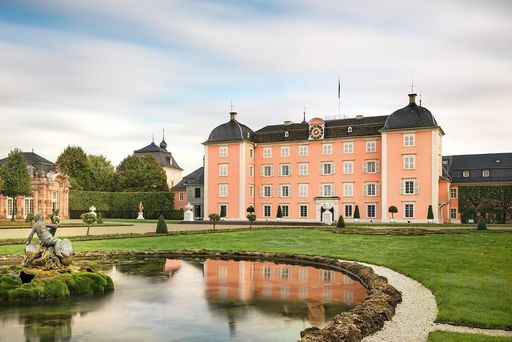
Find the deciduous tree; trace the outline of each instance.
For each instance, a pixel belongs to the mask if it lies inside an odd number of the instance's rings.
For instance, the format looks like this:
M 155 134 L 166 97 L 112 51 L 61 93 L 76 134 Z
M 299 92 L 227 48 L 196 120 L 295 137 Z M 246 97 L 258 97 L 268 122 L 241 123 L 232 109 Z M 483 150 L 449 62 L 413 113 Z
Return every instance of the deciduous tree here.
M 91 190 L 91 180 L 92 176 L 89 161 L 86 154 L 82 148 L 78 146 L 67 146 L 64 150 L 58 157 L 56 162 L 61 172 L 62 172 L 70 177 L 70 185 L 73 190 Z
M 29 196 L 32 194 L 31 185 L 31 180 L 23 153 L 20 149 L 14 149 L 9 153 L 6 161 L 2 167 L 0 167 L 0 177 L 3 181 L 3 185 L 0 190 L 0 192 L 5 196 L 13 198 L 13 205 L 12 220 L 15 221 L 16 209 L 16 204 L 18 196 Z
M 152 156 L 144 156 L 140 157 L 136 156 L 128 156 L 122 161 L 117 168 L 118 186 L 118 191 L 124 191 L 135 192 L 139 191 L 143 192 L 160 191 L 169 191 L 167 183 L 167 178 L 164 170 Z
M 91 180 L 90 189 L 86 189 L 93 191 L 99 191 L 110 192 L 116 190 L 116 176 L 115 169 L 111 162 L 103 155 L 88 155 L 87 157 L 90 168 L 91 176 Z

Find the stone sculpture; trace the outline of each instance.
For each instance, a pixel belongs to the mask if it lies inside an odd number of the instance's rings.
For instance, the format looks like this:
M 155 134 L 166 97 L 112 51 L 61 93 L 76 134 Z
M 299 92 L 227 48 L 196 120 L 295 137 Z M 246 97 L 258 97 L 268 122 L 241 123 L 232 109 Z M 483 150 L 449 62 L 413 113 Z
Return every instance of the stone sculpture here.
M 139 202 L 139 210 L 137 220 L 144 220 L 143 213 L 144 207 L 142 203 L 143 202 Z

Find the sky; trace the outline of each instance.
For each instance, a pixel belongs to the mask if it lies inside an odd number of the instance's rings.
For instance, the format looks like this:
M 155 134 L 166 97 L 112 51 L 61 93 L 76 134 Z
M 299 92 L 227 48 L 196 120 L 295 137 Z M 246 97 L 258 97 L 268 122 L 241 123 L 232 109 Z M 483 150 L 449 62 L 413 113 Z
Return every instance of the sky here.
M 160 142 L 164 128 L 168 148 L 187 174 L 202 165 L 203 144 L 212 129 L 228 120 L 232 104 L 239 121 L 255 130 L 288 120 L 300 123 L 305 109 L 307 118 L 338 115 L 338 77 L 341 81 L 341 114 L 350 117 L 360 114 L 367 116 L 388 115 L 407 104 L 412 82 L 416 93 L 422 93 L 422 105 L 430 110 L 447 135 L 443 139 L 443 155 L 500 152 L 512 152 L 512 1 L 452 1 L 310 0 L 215 1 L 195 0 L 16 0 L 0 0 L 0 158 L 14 148 L 35 152 L 53 162 L 68 144 L 80 146 L 89 154 L 103 154 L 116 165 L 133 151 L 149 144 L 154 133 L 156 143 Z

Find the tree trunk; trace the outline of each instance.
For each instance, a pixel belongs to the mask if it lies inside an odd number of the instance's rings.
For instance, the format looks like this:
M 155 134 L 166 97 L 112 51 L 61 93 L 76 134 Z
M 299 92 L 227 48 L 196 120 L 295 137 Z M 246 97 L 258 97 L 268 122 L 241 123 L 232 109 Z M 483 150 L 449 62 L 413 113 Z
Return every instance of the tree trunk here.
M 13 200 L 13 209 L 11 221 L 15 221 L 16 211 L 17 208 L 16 207 L 17 197 L 14 197 Z
M 88 226 L 87 229 L 87 236 L 89 236 L 89 232 L 90 226 Z

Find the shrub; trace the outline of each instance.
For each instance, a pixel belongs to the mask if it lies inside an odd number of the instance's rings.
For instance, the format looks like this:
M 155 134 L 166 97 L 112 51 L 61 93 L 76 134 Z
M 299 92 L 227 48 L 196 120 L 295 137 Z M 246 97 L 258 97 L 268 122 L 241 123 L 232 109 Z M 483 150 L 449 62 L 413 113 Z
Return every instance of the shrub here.
M 337 223 L 337 227 L 340 228 L 345 228 L 345 223 L 342 215 L 340 215 Z
M 278 218 L 282 218 L 283 217 L 282 210 L 281 206 L 279 205 L 277 209 L 277 213 L 276 217 Z
M 89 236 L 89 234 L 90 226 L 94 224 L 97 220 L 97 218 L 95 214 L 91 213 L 84 213 L 86 214 L 82 214 L 81 217 L 83 221 L 84 225 L 88 226 L 87 227 L 87 236 Z
M 391 206 L 388 208 L 388 212 L 392 214 L 392 219 L 394 219 L 394 214 L 398 212 L 398 208 L 395 206 Z
M 32 212 L 28 213 L 26 217 L 25 222 L 30 223 L 28 222 L 33 222 L 34 220 L 34 214 L 35 213 Z
M 354 215 L 354 219 L 360 219 L 360 214 L 358 205 L 355 206 Z
M 252 205 L 248 207 L 246 211 L 250 214 L 253 214 L 255 211 L 255 209 Z
M 256 219 L 256 215 L 254 214 L 248 214 L 247 217 L 248 221 L 249 219 L 250 224 L 250 228 L 252 228 L 252 224 Z
M 213 229 L 215 229 L 216 222 L 220 220 L 220 216 L 218 214 L 214 213 L 210 214 L 208 216 L 210 220 L 211 222 L 212 220 L 213 225 Z
M 104 223 L 103 220 L 103 214 L 101 213 L 97 213 L 97 222 L 98 224 L 102 224 Z
M 156 228 L 156 233 L 159 234 L 167 234 L 168 232 L 168 228 L 164 217 L 161 215 L 158 220 L 158 222 Z
M 432 210 L 432 205 L 429 205 L 428 209 L 427 218 L 428 220 L 432 220 L 434 219 L 433 208 Z
M 487 230 L 487 227 L 486 222 L 483 216 L 481 216 L 478 223 L 477 228 L 477 230 Z

